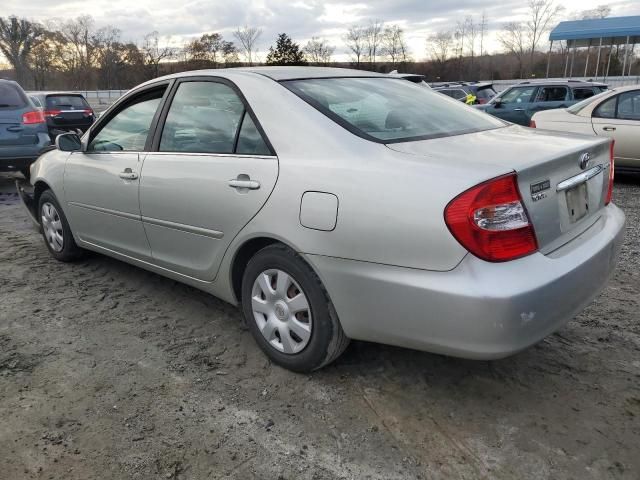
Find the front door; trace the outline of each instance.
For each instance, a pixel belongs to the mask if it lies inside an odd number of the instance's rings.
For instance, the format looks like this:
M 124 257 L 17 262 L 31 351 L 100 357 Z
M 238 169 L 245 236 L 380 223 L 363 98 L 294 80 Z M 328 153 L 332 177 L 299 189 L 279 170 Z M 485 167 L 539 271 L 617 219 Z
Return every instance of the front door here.
M 504 120 L 525 126 L 529 126 L 529 119 L 527 116 L 527 111 L 530 105 L 533 95 L 536 90 L 536 86 L 525 86 L 521 87 L 514 87 L 510 89 L 503 94 L 486 109 L 486 111 Z
M 265 139 L 253 114 L 230 84 L 213 80 L 186 79 L 177 85 L 168 111 L 163 114 L 164 128 L 157 128 L 154 151 L 146 155 L 141 175 L 140 198 L 142 220 L 151 248 L 154 264 L 202 280 L 213 280 L 226 249 L 235 236 L 262 207 L 275 185 L 278 173 L 278 160 Z
M 140 94 L 127 101 L 92 132 L 85 151 L 71 153 L 65 168 L 64 184 L 67 207 L 65 211 L 74 230 L 81 240 L 126 255 L 141 259 L 150 259 L 150 248 L 141 222 L 139 203 L 139 179 L 145 147 L 154 116 L 160 104 L 166 85 Z

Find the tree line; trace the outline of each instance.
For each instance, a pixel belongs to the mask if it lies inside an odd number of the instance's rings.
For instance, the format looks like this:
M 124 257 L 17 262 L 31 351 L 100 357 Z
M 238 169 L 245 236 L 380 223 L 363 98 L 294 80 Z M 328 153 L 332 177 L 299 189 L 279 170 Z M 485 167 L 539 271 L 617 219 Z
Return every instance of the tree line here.
M 97 27 L 93 18 L 87 15 L 64 21 L 36 22 L 14 16 L 0 18 L 0 51 L 12 67 L 16 80 L 28 89 L 119 89 L 128 88 L 159 75 L 200 68 L 215 68 L 258 64 L 281 65 L 338 65 L 385 72 L 395 69 L 425 74 L 431 80 L 524 78 L 544 75 L 546 68 L 546 54 L 540 51 L 545 35 L 556 23 L 565 8 L 554 0 L 528 0 L 526 18 L 520 22 L 509 22 L 500 26 L 497 36 L 503 52 L 491 54 L 487 53 L 487 37 L 489 33 L 489 19 L 484 12 L 458 21 L 454 29 L 436 32 L 426 39 L 425 50 L 428 61 L 415 62 L 410 53 L 404 30 L 398 25 L 373 20 L 349 27 L 341 38 L 350 62 L 334 62 L 336 47 L 325 39 L 314 36 L 302 46 L 285 33 L 279 34 L 274 45 L 269 48 L 265 58 L 261 58 L 259 43 L 262 38 L 262 29 L 252 26 L 238 27 L 228 39 L 218 32 L 205 33 L 198 38 L 178 44 L 154 31 L 145 34 L 140 43 L 123 40 L 121 31 L 113 26 Z M 574 14 L 574 18 L 604 18 L 611 13 L 607 5 Z M 560 43 L 552 56 L 564 59 L 567 45 Z M 582 52 L 573 58 L 577 68 L 588 61 Z M 611 64 L 613 73 L 619 68 L 620 46 Z M 557 68 L 550 73 L 562 75 Z M 565 63 L 554 60 L 554 65 Z

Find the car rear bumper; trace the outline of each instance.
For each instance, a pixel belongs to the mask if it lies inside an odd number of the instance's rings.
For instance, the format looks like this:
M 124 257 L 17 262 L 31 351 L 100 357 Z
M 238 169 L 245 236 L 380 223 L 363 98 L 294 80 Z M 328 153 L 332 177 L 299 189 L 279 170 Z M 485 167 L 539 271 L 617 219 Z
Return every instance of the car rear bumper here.
M 49 135 L 45 133 L 38 133 L 38 143 L 27 145 L 17 145 L 19 146 L 6 145 L 0 146 L 0 171 L 18 171 L 26 168 L 37 159 L 46 148 L 51 145 L 51 141 Z
M 586 231 L 568 244 L 548 255 L 537 253 L 511 262 L 489 263 L 468 254 L 454 270 L 446 272 L 433 272 L 313 255 L 305 255 L 322 279 L 335 306 L 346 334 L 350 338 L 394 345 L 473 359 L 497 359 L 516 353 L 536 343 L 559 328 L 589 304 L 605 285 L 614 269 L 623 240 L 625 216 L 614 204 L 604 209 L 603 215 Z

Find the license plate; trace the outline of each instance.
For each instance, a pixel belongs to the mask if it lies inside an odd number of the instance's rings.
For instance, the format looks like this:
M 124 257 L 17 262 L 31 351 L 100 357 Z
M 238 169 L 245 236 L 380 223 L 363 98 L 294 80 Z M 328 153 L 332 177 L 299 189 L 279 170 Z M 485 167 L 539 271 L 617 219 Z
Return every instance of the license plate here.
M 566 197 L 569 217 L 571 222 L 574 223 L 586 216 L 589 208 L 588 201 L 587 183 L 585 182 L 566 191 Z

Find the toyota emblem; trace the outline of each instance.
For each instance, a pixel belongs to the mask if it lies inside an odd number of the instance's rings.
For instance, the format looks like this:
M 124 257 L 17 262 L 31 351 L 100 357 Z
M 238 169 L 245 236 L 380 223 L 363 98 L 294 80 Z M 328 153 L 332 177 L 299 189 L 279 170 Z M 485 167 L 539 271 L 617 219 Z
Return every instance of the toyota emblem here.
M 580 157 L 579 165 L 582 170 L 586 169 L 588 165 L 591 158 L 591 156 L 589 152 L 584 152 Z

